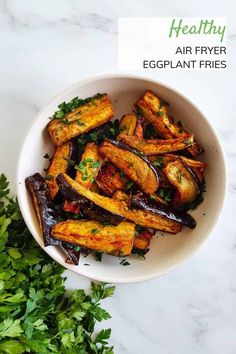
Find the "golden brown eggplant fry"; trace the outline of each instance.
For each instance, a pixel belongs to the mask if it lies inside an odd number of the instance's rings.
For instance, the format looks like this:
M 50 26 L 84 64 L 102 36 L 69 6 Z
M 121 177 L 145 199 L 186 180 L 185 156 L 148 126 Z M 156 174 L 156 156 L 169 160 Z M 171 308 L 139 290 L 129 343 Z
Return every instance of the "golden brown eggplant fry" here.
M 133 209 L 129 209 L 126 203 L 122 201 L 112 199 L 91 191 L 85 188 L 65 174 L 61 174 L 60 177 L 62 177 L 65 183 L 75 192 L 91 201 L 95 204 L 103 208 L 116 215 L 122 216 L 131 221 L 144 227 L 151 228 L 172 233 L 178 233 L 181 229 L 181 224 L 165 217 L 142 210 Z
M 205 168 L 207 167 L 207 163 L 200 161 L 191 159 L 184 156 L 171 154 L 165 154 L 163 155 L 151 155 L 150 154 L 149 159 L 155 163 L 156 161 L 160 167 L 161 168 L 162 168 L 169 162 L 175 161 L 176 159 L 180 158 L 187 166 L 191 168 L 191 170 L 195 173 L 201 183 L 204 177 Z
M 95 181 L 97 175 L 103 162 L 102 157 L 99 152 L 98 147 L 95 143 L 90 142 L 86 146 L 79 165 L 78 164 L 78 169 L 76 175 L 75 180 L 81 184 L 85 187 L 89 189 L 98 191 L 98 187 Z M 78 205 L 71 201 L 67 200 L 63 206 L 63 211 L 70 212 L 76 214 L 80 211 L 79 210 Z
M 66 220 L 68 221 L 61 222 L 55 225 L 52 229 L 52 234 L 56 239 L 74 244 L 94 250 L 118 256 L 122 255 L 126 256 L 130 254 L 133 247 L 135 232 L 135 224 L 131 222 L 123 221 L 119 225 L 115 226 L 112 225 L 106 226 L 99 222 L 94 220 Z
M 99 187 L 103 192 L 109 196 L 113 194 L 116 190 L 123 189 L 125 189 L 128 181 L 126 177 L 121 175 L 121 173 L 115 166 L 110 163 L 97 175 L 96 182 Z
M 82 156 L 81 161 L 78 167 L 77 173 L 75 179 L 78 182 L 88 189 L 90 189 L 95 182 L 95 180 L 97 176 L 102 165 L 103 160 L 101 155 L 100 155 L 98 147 L 95 143 L 91 142 L 86 145 L 83 155 L 82 153 Z
M 176 189 L 174 197 L 172 201 L 173 206 L 178 207 L 195 200 L 199 192 L 198 185 L 194 175 L 184 162 L 180 159 L 176 159 L 175 161 L 169 163 L 164 167 L 163 171 L 166 175 L 170 182 Z
M 193 135 L 187 135 L 184 137 L 182 137 L 174 139 L 155 139 L 151 140 L 141 139 L 135 136 L 121 135 L 120 140 L 131 147 L 138 150 L 142 152 L 146 155 L 150 155 L 161 154 L 185 149 L 193 144 Z
M 132 180 L 147 194 L 153 194 L 158 188 L 159 183 L 157 178 L 155 174 L 148 164 L 139 156 L 127 150 L 118 147 L 107 141 L 104 141 L 100 148 L 101 154 L 106 157 L 116 166 L 120 169 Z
M 119 135 L 117 136 L 117 140 L 119 140 L 120 133 L 121 134 L 134 135 L 135 129 L 136 129 L 137 117 L 135 114 L 125 114 L 121 119 L 119 125 Z
M 57 147 L 56 148 L 53 158 L 49 166 L 47 171 L 47 175 L 48 179 L 46 181 L 48 185 L 52 199 L 54 199 L 59 189 L 56 180 L 56 178 L 59 173 L 63 173 L 67 171 L 68 165 L 68 161 L 70 158 L 70 151 L 71 147 L 70 142 L 69 142 Z
M 136 110 L 140 111 L 147 120 L 152 123 L 157 133 L 161 134 L 164 138 L 168 139 L 182 137 L 189 135 L 189 133 L 181 127 L 174 123 L 173 120 L 168 117 L 168 112 L 166 103 L 161 101 L 154 93 L 148 90 L 136 101 L 135 106 Z M 194 157 L 198 155 L 203 152 L 203 148 L 195 141 L 191 146 L 187 148 L 188 152 Z
M 59 119 L 55 118 L 47 125 L 47 130 L 52 140 L 55 145 L 60 145 L 74 137 L 85 133 L 94 128 L 103 124 L 113 117 L 114 114 L 112 105 L 109 96 L 106 94 L 102 94 L 98 96 L 95 96 L 88 102 L 79 107 L 73 111 L 67 114 L 63 119 Z

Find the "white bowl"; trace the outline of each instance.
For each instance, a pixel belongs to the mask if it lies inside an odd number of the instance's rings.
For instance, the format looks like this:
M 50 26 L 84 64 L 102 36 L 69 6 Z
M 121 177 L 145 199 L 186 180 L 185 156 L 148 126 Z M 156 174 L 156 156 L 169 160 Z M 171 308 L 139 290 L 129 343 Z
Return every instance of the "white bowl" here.
M 24 219 L 33 236 L 42 248 L 54 259 L 65 267 L 83 276 L 101 281 L 117 283 L 124 283 L 137 282 L 149 279 L 165 274 L 175 266 L 185 260 L 197 250 L 209 236 L 217 222 L 224 203 L 226 187 L 226 171 L 224 158 L 220 142 L 212 126 L 200 111 L 186 98 L 174 90 L 161 83 L 135 76 L 107 75 L 86 80 L 78 83 L 67 89 L 54 98 L 47 106 L 38 113 L 25 139 L 20 153 L 17 174 L 17 193 L 20 206 Z M 102 262 L 97 262 L 91 255 L 85 258 L 81 255 L 80 264 L 76 266 L 65 263 L 65 255 L 56 247 L 51 246 L 45 247 L 30 197 L 25 186 L 25 178 L 36 172 L 42 173 L 49 162 L 42 157 L 47 153 L 52 154 L 53 146 L 45 130 L 48 119 L 54 112 L 62 101 L 68 101 L 77 96 L 84 98 L 100 92 L 107 92 L 111 98 L 115 109 L 115 118 L 119 118 L 124 114 L 132 111 L 133 104 L 136 100 L 146 89 L 152 90 L 163 99 L 169 102 L 172 113 L 176 120 L 181 120 L 189 131 L 194 133 L 196 138 L 205 149 L 205 153 L 200 158 L 208 163 L 206 174 L 206 187 L 205 200 L 198 208 L 191 213 L 197 221 L 197 227 L 193 230 L 184 227 L 182 232 L 176 235 L 165 234 L 161 233 L 151 241 L 150 251 L 146 256 L 146 261 L 141 260 L 134 256 L 128 256 L 129 266 L 121 266 L 119 258 L 111 256 L 103 256 Z

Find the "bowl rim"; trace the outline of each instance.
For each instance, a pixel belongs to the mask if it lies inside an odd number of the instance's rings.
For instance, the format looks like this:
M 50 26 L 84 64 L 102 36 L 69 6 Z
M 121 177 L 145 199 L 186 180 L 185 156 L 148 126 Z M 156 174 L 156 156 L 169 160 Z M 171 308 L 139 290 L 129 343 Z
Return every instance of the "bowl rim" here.
M 16 165 L 15 182 L 17 196 L 20 209 L 25 222 L 35 240 L 44 251 L 54 260 L 65 268 L 65 270 L 70 270 L 79 275 L 93 280 L 119 284 L 132 283 L 136 283 L 156 278 L 165 275 L 188 260 L 192 256 L 200 249 L 214 232 L 221 218 L 225 205 L 226 201 L 228 177 L 226 159 L 224 150 L 218 134 L 211 122 L 207 119 L 205 115 L 190 99 L 173 87 L 158 80 L 139 74 L 117 73 L 105 73 L 107 74 L 94 75 L 78 81 L 69 86 L 54 96 L 35 115 L 21 142 L 18 154 L 18 161 Z M 46 246 L 40 244 L 35 238 L 30 226 L 29 227 L 26 220 L 29 216 L 24 209 L 23 202 L 20 197 L 22 185 L 19 184 L 20 176 L 22 154 L 26 140 L 32 128 L 41 115 L 43 111 L 47 109 L 53 102 L 74 89 L 93 82 L 108 79 L 118 79 L 116 78 L 125 79 L 130 79 L 148 81 L 153 84 L 156 84 L 162 86 L 176 94 L 183 97 L 188 104 L 193 107 L 195 111 L 199 114 L 206 124 L 209 125 L 216 140 L 219 147 L 219 151 L 221 155 L 223 163 L 222 170 L 222 175 L 223 179 L 222 190 L 221 205 L 216 214 L 214 223 L 210 227 L 203 240 L 176 263 L 166 268 L 165 270 L 156 272 L 149 273 L 140 276 L 136 275 L 129 278 L 124 278 L 120 277 L 115 280 L 108 276 L 98 276 L 96 275 L 92 276 L 86 272 L 86 269 L 79 268 L 74 270 L 75 266 L 68 264 L 61 260 L 56 258 L 51 250 L 52 250 L 54 246 L 44 247 Z

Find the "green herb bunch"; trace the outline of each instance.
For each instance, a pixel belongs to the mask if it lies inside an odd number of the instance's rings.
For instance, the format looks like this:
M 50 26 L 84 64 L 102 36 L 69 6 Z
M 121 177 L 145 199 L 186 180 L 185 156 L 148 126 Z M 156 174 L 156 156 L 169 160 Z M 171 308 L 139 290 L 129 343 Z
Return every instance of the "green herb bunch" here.
M 65 289 L 65 280 L 62 276 L 64 268 L 52 260 L 35 242 L 25 224 L 19 209 L 16 199 L 9 197 L 8 183 L 5 176 L 1 174 L 0 179 L 0 353 L 18 354 L 27 353 L 37 353 L 42 354 L 46 353 L 79 354 L 112 354 L 114 349 L 107 344 L 111 333 L 111 329 L 101 330 L 96 336 L 94 332 L 96 323 L 111 317 L 108 312 L 100 307 L 100 300 L 113 295 L 114 291 L 114 286 L 109 287 L 105 284 L 99 284 L 91 283 L 91 294 L 87 295 L 83 290 L 74 290 L 68 293 Z

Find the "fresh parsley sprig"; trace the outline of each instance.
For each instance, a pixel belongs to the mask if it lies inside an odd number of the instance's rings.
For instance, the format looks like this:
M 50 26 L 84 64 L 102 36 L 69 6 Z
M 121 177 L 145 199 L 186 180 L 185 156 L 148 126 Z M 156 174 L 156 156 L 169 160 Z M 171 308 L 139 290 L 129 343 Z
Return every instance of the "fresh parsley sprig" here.
M 15 354 L 31 353 L 42 354 L 56 353 L 67 354 L 113 354 L 113 347 L 109 347 L 108 340 L 111 333 L 110 329 L 103 329 L 95 336 L 94 332 L 96 323 L 111 317 L 107 311 L 101 308 L 99 301 L 113 295 L 115 287 L 104 284 L 91 283 L 91 294 L 87 295 L 84 290 L 74 290 L 68 293 L 65 289 L 65 280 L 62 276 L 64 268 L 52 260 L 37 244 L 32 237 L 23 219 L 16 199 L 9 196 L 8 181 L 4 175 L 0 175 L 0 353 Z

